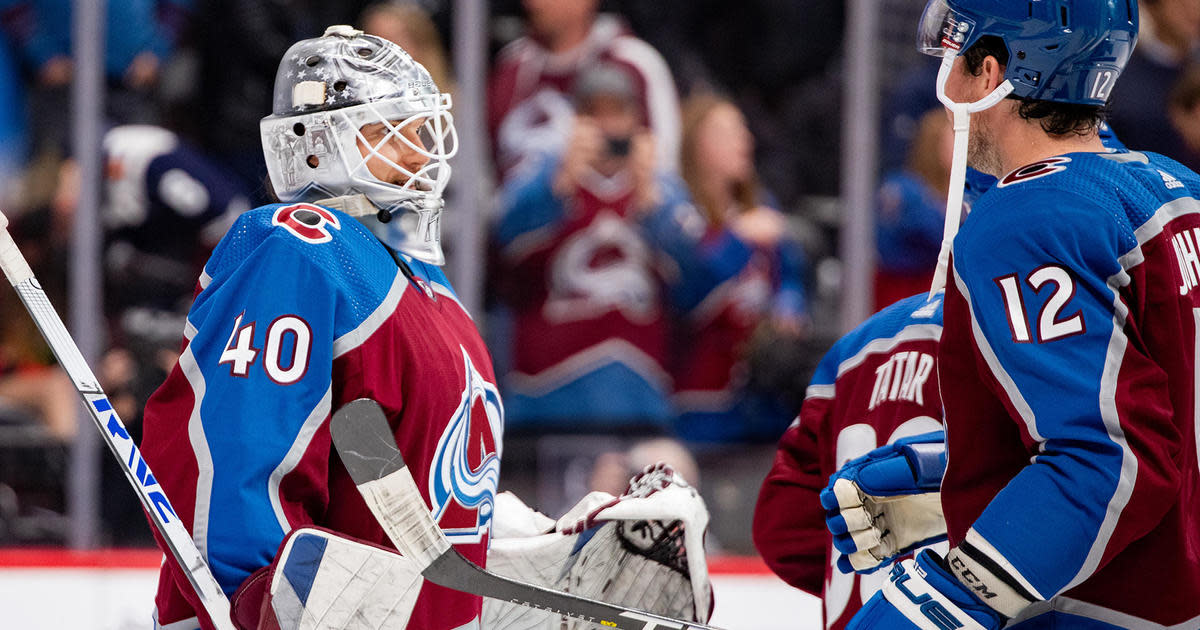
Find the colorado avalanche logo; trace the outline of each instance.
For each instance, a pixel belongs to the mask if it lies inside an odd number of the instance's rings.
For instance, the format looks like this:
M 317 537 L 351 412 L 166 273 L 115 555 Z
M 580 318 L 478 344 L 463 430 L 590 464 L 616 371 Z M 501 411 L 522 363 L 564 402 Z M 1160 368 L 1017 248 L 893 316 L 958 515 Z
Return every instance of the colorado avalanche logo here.
M 325 243 L 333 239 L 329 227 L 340 230 L 340 223 L 336 215 L 324 208 L 315 205 L 302 203 L 281 207 L 275 212 L 272 218 L 272 223 L 283 227 L 302 240 L 315 244 Z
M 1066 157 L 1054 157 L 1032 163 L 1017 169 L 1007 175 L 996 185 L 999 189 L 1013 184 L 1046 176 L 1066 169 L 1065 165 L 1072 160 Z
M 435 520 L 440 521 L 452 504 L 475 511 L 475 524 L 467 527 L 442 527 L 443 531 L 452 543 L 476 543 L 489 532 L 500 469 L 500 455 L 503 424 L 503 408 L 497 388 L 477 371 L 466 351 L 462 349 L 466 378 L 461 400 L 439 442 L 430 473 L 429 492 Z M 486 418 L 486 426 L 472 429 L 472 420 L 482 420 L 481 415 Z M 488 436 L 495 445 L 494 452 L 487 452 Z M 472 440 L 473 433 L 485 433 L 484 440 Z M 478 404 L 481 408 L 473 412 Z

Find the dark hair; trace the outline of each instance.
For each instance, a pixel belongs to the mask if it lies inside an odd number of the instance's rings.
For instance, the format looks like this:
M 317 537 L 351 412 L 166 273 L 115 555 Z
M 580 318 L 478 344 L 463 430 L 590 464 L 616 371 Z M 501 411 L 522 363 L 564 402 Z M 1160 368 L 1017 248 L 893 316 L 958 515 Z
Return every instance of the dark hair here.
M 1043 130 L 1050 135 L 1059 136 L 1074 134 L 1082 136 L 1093 133 L 1106 118 L 1108 113 L 1107 106 L 1100 106 L 1040 100 L 1017 97 L 1011 95 L 1007 98 L 1019 101 L 1018 115 L 1025 120 L 1038 120 Z M 991 35 L 982 37 L 962 55 L 967 69 L 971 74 L 977 76 L 981 73 L 984 60 L 989 56 L 994 57 L 1002 68 L 1007 66 L 1009 59 L 1009 52 L 1002 39 Z

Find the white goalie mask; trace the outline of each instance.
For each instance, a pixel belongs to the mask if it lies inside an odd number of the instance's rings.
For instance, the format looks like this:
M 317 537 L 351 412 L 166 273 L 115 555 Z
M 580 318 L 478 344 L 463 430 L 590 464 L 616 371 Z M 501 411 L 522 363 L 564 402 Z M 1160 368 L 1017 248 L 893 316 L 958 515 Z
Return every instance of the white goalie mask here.
M 427 70 L 396 44 L 340 24 L 328 28 L 322 37 L 299 41 L 287 51 L 276 75 L 272 114 L 261 121 L 260 130 L 268 172 L 277 195 L 281 201 L 319 202 L 356 216 L 375 215 L 382 221 L 397 220 L 401 237 L 397 248 L 422 261 L 440 265 L 444 260 L 439 236 L 444 191 L 452 171 L 447 161 L 457 151 L 457 138 L 450 112 L 450 94 L 440 93 Z M 398 181 L 385 181 L 372 174 L 370 168 L 399 174 Z M 395 161 L 386 156 L 389 145 L 412 157 Z M 363 134 L 363 127 L 381 124 L 382 133 Z

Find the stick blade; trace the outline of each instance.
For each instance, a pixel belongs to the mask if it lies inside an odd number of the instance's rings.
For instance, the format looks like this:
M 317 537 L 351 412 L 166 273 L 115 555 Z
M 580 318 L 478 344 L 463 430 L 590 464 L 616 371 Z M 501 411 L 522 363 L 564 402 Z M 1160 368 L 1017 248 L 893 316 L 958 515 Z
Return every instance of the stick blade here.
M 330 429 L 334 444 L 347 470 L 357 485 L 382 478 L 406 467 L 384 412 L 375 400 L 360 398 L 344 405 L 333 414 Z

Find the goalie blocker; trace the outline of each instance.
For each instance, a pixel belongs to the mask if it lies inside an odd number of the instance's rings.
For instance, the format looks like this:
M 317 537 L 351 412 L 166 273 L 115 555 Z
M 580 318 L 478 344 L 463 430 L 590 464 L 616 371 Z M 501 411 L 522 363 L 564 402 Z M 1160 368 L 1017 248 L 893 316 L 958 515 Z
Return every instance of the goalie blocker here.
M 557 522 L 531 509 L 509 492 L 498 495 L 494 521 L 494 536 L 488 558 L 489 570 L 524 582 L 674 618 L 704 621 L 711 615 L 712 595 L 702 543 L 709 516 L 700 495 L 669 467 L 659 463 L 635 477 L 620 498 L 601 492 L 591 492 Z M 350 539 L 320 528 L 301 528 L 290 534 L 272 564 L 246 583 L 234 597 L 235 619 L 241 629 L 285 630 L 405 628 L 423 582 L 420 564 L 389 549 Z M 500 630 L 568 630 L 590 628 L 593 624 L 509 602 L 485 598 L 480 628 Z

